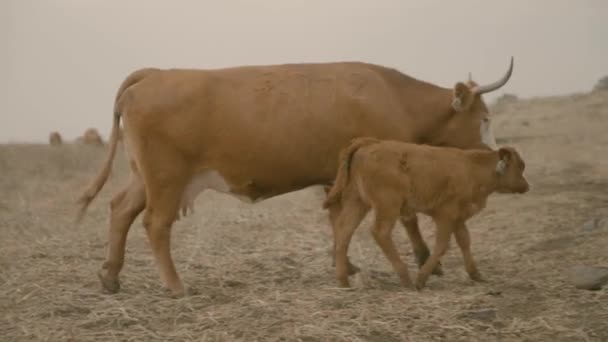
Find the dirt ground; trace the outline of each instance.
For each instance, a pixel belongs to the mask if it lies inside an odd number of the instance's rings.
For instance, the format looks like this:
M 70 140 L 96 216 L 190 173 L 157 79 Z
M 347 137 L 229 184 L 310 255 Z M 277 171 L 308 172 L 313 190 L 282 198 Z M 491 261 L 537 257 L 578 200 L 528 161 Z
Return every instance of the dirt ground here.
M 460 252 L 453 241 L 443 261 L 445 276 L 431 277 L 424 291 L 404 290 L 370 234 L 371 213 L 354 236 L 350 256 L 363 270 L 352 279 L 353 290 L 338 289 L 330 256 L 331 236 L 326 213 L 321 208 L 321 189 L 311 188 L 251 205 L 211 191 L 198 196 L 194 214 L 173 225 L 173 255 L 186 285 L 196 291 L 191 296 L 172 300 L 163 290 L 139 216 L 128 238 L 126 264 L 121 275 L 122 291 L 114 295 L 102 293 L 96 274 L 103 261 L 110 198 L 127 181 L 126 164 L 121 153 L 117 156 L 111 178 L 79 227 L 73 223 L 76 198 L 96 173 L 106 153 L 106 147 L 82 146 L 0 145 L 0 336 L 7 341 L 608 341 L 608 296 L 606 288 L 598 291 L 576 290 L 566 278 L 566 270 L 576 264 L 608 266 L 608 219 L 593 229 L 582 228 L 587 221 L 608 216 L 608 92 L 549 98 L 527 99 L 501 105 L 494 113 L 494 128 L 500 143 L 516 146 L 525 158 L 532 190 L 524 195 L 492 195 L 485 211 L 469 222 L 473 243 L 473 252 L 486 283 L 474 283 L 466 277 Z M 418 270 L 404 231 L 400 226 L 393 233 L 403 256 L 409 262 L 412 278 Z M 421 217 L 422 232 L 432 245 L 434 230 L 428 218 Z

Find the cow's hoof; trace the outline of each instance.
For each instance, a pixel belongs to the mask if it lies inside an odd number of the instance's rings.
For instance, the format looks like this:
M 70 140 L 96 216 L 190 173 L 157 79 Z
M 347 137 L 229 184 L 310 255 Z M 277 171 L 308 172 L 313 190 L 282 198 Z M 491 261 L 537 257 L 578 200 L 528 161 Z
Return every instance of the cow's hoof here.
M 104 289 L 108 292 L 112 294 L 119 292 L 120 288 L 120 283 L 118 279 L 116 278 L 110 278 L 105 275 L 103 270 L 100 270 L 97 274 L 103 288 Z
M 357 266 L 349 262 L 348 265 L 348 269 L 347 271 L 349 276 L 351 276 L 357 274 L 359 271 L 360 273 L 360 268 Z
M 198 292 L 197 291 L 193 289 L 185 287 L 178 287 L 174 289 L 172 289 L 166 288 L 166 292 L 167 291 L 170 298 L 177 299 L 186 297 L 194 295 Z

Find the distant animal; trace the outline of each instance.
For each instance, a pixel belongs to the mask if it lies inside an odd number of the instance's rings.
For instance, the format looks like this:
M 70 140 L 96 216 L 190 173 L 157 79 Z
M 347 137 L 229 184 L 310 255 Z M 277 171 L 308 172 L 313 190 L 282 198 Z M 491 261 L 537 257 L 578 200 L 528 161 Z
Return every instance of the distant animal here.
M 55 146 L 62 145 L 63 142 L 62 137 L 59 132 L 54 131 L 49 134 L 49 143 L 51 146 Z
M 82 143 L 88 145 L 103 145 L 103 141 L 100 135 L 97 130 L 98 129 L 92 128 L 88 128 L 84 133 L 84 134 L 76 140 L 80 143 Z
M 416 289 L 423 288 L 430 274 L 446 251 L 453 233 L 462 253 L 466 271 L 473 281 L 482 281 L 481 275 L 475 264 L 470 248 L 470 237 L 465 222 L 486 207 L 486 199 L 493 193 L 526 193 L 530 186 L 523 174 L 526 165 L 516 150 L 511 147 L 501 147 L 498 151 L 484 150 L 465 150 L 447 147 L 438 147 L 364 137 L 354 139 L 340 154 L 340 162 L 335 181 L 322 206 L 330 211 L 334 233 L 336 276 L 341 287 L 349 287 L 349 266 L 347 252 L 352 235 L 371 208 L 375 213 L 372 235 L 399 277 L 403 286 L 410 287 L 411 283 L 407 265 L 400 258 L 391 236 L 392 230 L 398 218 L 410 219 L 418 213 L 429 215 L 436 225 L 436 240 L 432 253 L 420 269 L 415 284 Z
M 245 201 L 255 202 L 315 185 L 330 185 L 335 175 L 339 151 L 354 137 L 369 136 L 435 145 L 465 148 L 486 148 L 495 146 L 486 105 L 481 96 L 505 85 L 512 74 L 513 58 L 509 68 L 502 78 L 488 85 L 478 85 L 473 82 L 456 82 L 453 88 L 445 88 L 412 78 L 394 69 L 372 64 L 356 62 L 313 63 L 234 67 L 211 70 L 147 68 L 135 71 L 124 80 L 117 92 L 114 105 L 113 124 L 108 155 L 98 175 L 80 198 L 78 221 L 107 180 L 117 146 L 121 119 L 124 132 L 124 143 L 131 167 L 131 182 L 111 200 L 108 254 L 99 275 L 104 290 L 115 292 L 120 288 L 119 275 L 124 263 L 125 241 L 132 222 L 146 208 L 143 221 L 163 284 L 178 298 L 186 292 L 172 259 L 170 249 L 171 228 L 180 211 L 184 213 L 201 191 L 211 189 L 233 195 Z M 430 252 L 422 239 L 412 247 L 422 263 Z M 404 223 L 408 234 L 419 234 L 416 217 Z

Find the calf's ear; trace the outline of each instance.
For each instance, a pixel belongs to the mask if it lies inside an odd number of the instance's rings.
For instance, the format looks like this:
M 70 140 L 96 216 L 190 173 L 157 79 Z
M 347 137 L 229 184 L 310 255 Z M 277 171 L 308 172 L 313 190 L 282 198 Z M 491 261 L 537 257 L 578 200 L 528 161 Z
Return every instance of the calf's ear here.
M 507 165 L 512 158 L 512 153 L 514 152 L 510 149 L 506 148 L 502 147 L 504 148 L 500 148 L 498 152 L 499 156 L 499 160 L 496 166 L 496 172 L 501 175 L 505 173 Z
M 499 175 L 503 175 L 505 173 L 506 169 L 506 163 L 504 160 L 500 159 L 497 164 L 496 167 L 496 171 Z
M 451 105 L 454 110 L 458 112 L 464 111 L 470 108 L 471 104 L 472 104 L 474 95 L 469 87 L 461 82 L 457 82 L 453 89 L 453 97 Z
M 504 161 L 507 162 L 512 159 L 513 151 L 512 149 L 504 147 L 503 147 L 498 150 L 499 155 L 499 158 Z

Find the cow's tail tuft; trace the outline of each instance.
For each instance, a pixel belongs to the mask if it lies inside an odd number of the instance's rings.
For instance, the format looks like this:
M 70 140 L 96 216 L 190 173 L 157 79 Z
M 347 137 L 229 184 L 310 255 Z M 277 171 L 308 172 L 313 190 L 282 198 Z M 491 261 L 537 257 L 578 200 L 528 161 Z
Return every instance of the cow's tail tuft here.
M 132 73 L 122 83 L 117 92 L 114 105 L 113 123 L 109 145 L 109 151 L 101 169 L 97 176 L 78 199 L 76 203 L 80 205 L 76 219 L 76 223 L 80 222 L 89 205 L 104 186 L 109 176 L 119 140 L 120 122 L 122 111 L 120 100 L 125 91 L 130 87 L 139 82 L 151 73 L 158 69 L 141 69 Z
M 323 208 L 326 209 L 341 198 L 342 192 L 348 183 L 350 167 L 354 154 L 362 147 L 379 142 L 378 139 L 370 137 L 360 137 L 352 139 L 349 145 L 340 152 L 338 169 L 335 180 L 323 203 Z

